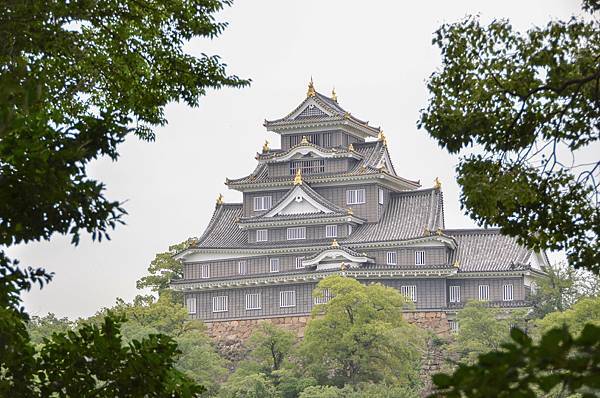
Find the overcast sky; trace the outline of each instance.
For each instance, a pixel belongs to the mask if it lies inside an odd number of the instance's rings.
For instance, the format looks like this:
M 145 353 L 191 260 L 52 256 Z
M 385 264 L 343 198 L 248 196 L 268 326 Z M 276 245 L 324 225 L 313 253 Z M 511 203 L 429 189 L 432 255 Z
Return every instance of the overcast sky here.
M 252 87 L 210 92 L 194 110 L 178 103 L 167 107 L 168 126 L 158 130 L 156 143 L 144 143 L 132 137 L 120 147 L 120 161 L 99 160 L 90 167 L 90 174 L 106 183 L 108 198 L 126 201 L 126 223 L 111 234 L 112 241 L 98 243 L 85 236 L 78 247 L 71 246 L 67 238 L 56 236 L 49 242 L 19 246 L 8 253 L 26 265 L 40 265 L 56 273 L 54 280 L 41 291 L 36 288 L 25 296 L 26 309 L 33 314 L 53 313 L 71 317 L 89 316 L 100 308 L 113 305 L 117 296 L 129 300 L 136 295 L 135 281 L 145 274 L 146 268 L 157 252 L 165 251 L 169 245 L 201 234 L 212 214 L 217 194 L 222 191 L 227 202 L 239 202 L 242 194 L 225 189 L 225 177 L 235 178 L 250 174 L 256 163 L 254 157 L 266 138 L 279 147 L 278 137 L 262 128 L 262 120 L 281 117 L 293 109 L 305 98 L 307 81 L 313 77 L 317 91 L 328 95 L 334 85 L 340 105 L 356 116 L 384 129 L 396 170 L 403 177 L 420 180 L 424 187 L 430 187 L 437 175 L 443 183 L 446 227 L 453 228 L 475 226 L 459 209 L 459 193 L 454 170 L 457 159 L 442 151 L 425 132 L 416 129 L 419 111 L 427 102 L 426 80 L 439 64 L 439 51 L 431 45 L 432 34 L 442 23 L 456 21 L 469 14 L 480 14 L 482 19 L 507 18 L 519 29 L 545 24 L 550 18 L 566 18 L 578 12 L 579 2 L 571 1 L 398 1 L 239 1 L 219 15 L 231 25 L 217 40 L 191 42 L 187 47 L 191 53 L 219 54 L 229 66 L 229 72 L 253 79 Z

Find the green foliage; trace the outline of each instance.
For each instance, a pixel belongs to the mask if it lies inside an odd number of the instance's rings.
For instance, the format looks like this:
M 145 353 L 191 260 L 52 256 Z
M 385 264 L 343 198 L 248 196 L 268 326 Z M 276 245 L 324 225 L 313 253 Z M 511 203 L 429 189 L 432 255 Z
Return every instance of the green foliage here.
M 148 270 L 149 274 L 139 279 L 136 283 L 136 288 L 141 289 L 149 288 L 154 292 L 161 294 L 164 290 L 169 289 L 171 280 L 178 279 L 183 277 L 183 267 L 181 262 L 174 259 L 173 256 L 177 253 L 187 248 L 190 244 L 194 242 L 194 239 L 189 239 L 184 242 L 170 246 L 167 252 L 157 253 L 154 259 L 149 265 Z
M 259 373 L 251 374 L 239 376 L 233 375 L 222 387 L 218 396 L 221 398 L 277 398 L 278 394 L 276 389 L 266 375 Z
M 36 384 L 39 389 L 40 396 L 46 397 L 55 394 L 72 397 L 165 397 L 193 397 L 204 391 L 204 388 L 196 384 L 174 368 L 174 357 L 178 354 L 177 345 L 170 337 L 158 334 L 152 334 L 142 341 L 134 340 L 124 345 L 118 328 L 125 318 L 109 316 L 105 317 L 101 327 L 91 324 L 84 325 L 76 331 L 55 334 L 49 339 L 45 339 L 39 354 L 38 364 L 40 369 L 36 374 L 39 379 Z
M 542 319 L 536 321 L 536 325 L 539 333 L 546 333 L 553 329 L 566 326 L 572 334 L 576 336 L 580 334 L 586 324 L 591 324 L 600 327 L 600 297 L 582 298 L 570 308 L 561 312 L 554 312 L 547 315 Z
M 600 295 L 600 277 L 589 272 L 574 269 L 570 264 L 555 264 L 545 268 L 546 277 L 537 279 L 535 292 L 530 297 L 533 308 L 533 318 L 541 318 L 550 313 L 557 311 L 564 311 L 569 308 L 582 297 L 594 297 Z
M 319 383 L 341 386 L 345 384 L 356 385 L 362 382 L 380 382 L 401 383 L 411 386 L 419 384 L 418 375 L 421 355 L 423 351 L 423 339 L 418 329 L 402 319 L 402 310 L 407 303 L 397 290 L 377 284 L 363 285 L 354 279 L 336 276 L 323 279 L 317 286 L 317 294 L 321 294 L 325 288 L 334 296 L 327 304 L 316 306 L 313 310 L 313 316 L 305 331 L 305 337 L 299 353 L 305 373 L 316 378 Z
M 512 310 L 507 312 L 495 307 L 491 307 L 484 302 L 476 301 L 466 303 L 465 307 L 458 312 L 457 317 L 459 324 L 459 329 L 454 342 L 450 345 L 450 350 L 458 355 L 459 360 L 465 362 L 474 363 L 479 355 L 490 351 L 500 349 L 502 345 L 510 340 L 510 331 L 511 325 L 516 326 L 523 322 L 525 315 L 524 311 Z
M 597 143 L 600 139 L 598 120 L 600 116 L 599 98 L 600 70 L 597 59 L 600 52 L 600 21 L 596 18 L 573 18 L 567 21 L 553 21 L 542 27 L 533 27 L 525 33 L 516 32 L 507 20 L 496 20 L 485 26 L 472 16 L 457 23 L 443 25 L 434 35 L 433 44 L 441 48 L 442 68 L 431 75 L 428 86 L 431 96 L 427 108 L 422 110 L 418 126 L 423 127 L 450 153 L 464 153 L 457 168 L 458 181 L 462 188 L 461 205 L 480 224 L 499 225 L 504 233 L 517 237 L 520 242 L 534 249 L 566 250 L 570 264 L 600 273 L 600 212 L 597 180 L 600 161 L 589 163 L 578 161 L 578 150 Z M 590 12 L 598 12 L 597 2 L 586 1 L 583 8 Z M 472 146 L 476 152 L 469 154 L 464 152 Z
M 248 348 L 250 349 L 249 360 L 256 362 L 262 372 L 268 375 L 281 369 L 284 361 L 290 354 L 296 339 L 294 334 L 278 327 L 269 322 L 263 322 L 257 330 L 252 334 L 247 343 Z
M 339 388 L 334 386 L 312 386 L 305 389 L 299 396 L 299 398 L 346 398 L 353 394 L 354 390 L 349 386 L 344 386 L 343 388 Z
M 437 389 L 431 397 L 500 397 L 529 397 L 533 398 L 541 396 L 540 391 L 546 394 L 559 391 L 561 396 L 577 393 L 584 398 L 597 397 L 600 392 L 600 379 L 598 375 L 600 368 L 600 328 L 590 324 L 585 326 L 579 337 L 574 338 L 565 327 L 548 331 L 537 344 L 517 327 L 511 330 L 512 342 L 505 344 L 501 350 L 480 355 L 477 362 L 472 365 L 461 364 L 452 375 L 442 374 L 434 375 L 433 381 Z
M 332 386 L 315 386 L 306 388 L 299 396 L 299 398 L 416 398 L 420 396 L 417 392 L 403 386 L 392 386 L 384 384 L 375 384 L 370 383 L 361 385 L 356 390 L 347 385 L 342 388 Z
M 72 321 L 65 317 L 60 319 L 56 318 L 55 314 L 49 312 L 47 315 L 42 317 L 36 316 L 31 317 L 31 319 L 28 323 L 27 327 L 31 342 L 37 345 L 42 344 L 44 340 L 50 338 L 55 333 L 65 333 L 75 328 L 75 322 Z

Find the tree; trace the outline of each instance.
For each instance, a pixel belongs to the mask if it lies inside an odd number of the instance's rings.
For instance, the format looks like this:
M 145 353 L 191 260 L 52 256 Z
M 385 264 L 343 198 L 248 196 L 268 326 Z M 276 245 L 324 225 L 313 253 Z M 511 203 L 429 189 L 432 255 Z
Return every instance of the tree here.
M 501 398 L 524 397 L 555 396 L 564 397 L 577 393 L 584 398 L 597 397 L 600 390 L 600 380 L 597 376 L 600 365 L 600 328 L 590 324 L 585 326 L 579 337 L 574 338 L 565 327 L 551 330 L 543 336 L 538 344 L 518 328 L 512 328 L 511 333 L 512 342 L 505 344 L 501 350 L 480 355 L 477 362 L 473 365 L 461 364 L 451 375 L 443 374 L 434 375 L 433 381 L 437 389 L 430 397 L 448 398 L 463 397 L 497 397 Z
M 322 280 L 317 286 L 316 294 L 321 296 L 326 288 L 333 297 L 328 303 L 316 306 L 305 331 L 305 336 L 299 353 L 303 368 L 321 384 L 341 386 L 345 384 L 356 385 L 362 382 L 376 382 L 403 383 L 409 386 L 419 385 L 418 374 L 424 342 L 417 328 L 403 320 L 402 312 L 407 304 L 402 295 L 395 289 L 378 284 L 363 285 L 354 279 L 340 276 L 332 276 Z
M 584 0 L 583 7 L 593 18 L 574 17 L 567 21 L 552 21 L 542 27 L 533 27 L 524 34 L 515 31 L 507 20 L 497 20 L 485 26 L 475 17 L 469 17 L 457 23 L 443 25 L 434 35 L 433 43 L 441 49 L 443 67 L 429 77 L 428 88 L 431 95 L 427 107 L 421 111 L 418 127 L 424 127 L 439 144 L 451 153 L 463 153 L 457 168 L 458 181 L 462 189 L 461 205 L 474 220 L 483 225 L 499 225 L 503 233 L 517 237 L 518 241 L 534 249 L 565 250 L 571 265 L 600 273 L 600 245 L 598 238 L 600 231 L 600 160 L 582 160 L 580 150 L 594 148 L 600 139 L 600 20 L 596 18 L 600 5 L 596 0 Z
M 502 345 L 510 340 L 510 332 L 511 326 L 517 326 L 525 317 L 524 311 L 514 310 L 507 312 L 495 307 L 491 307 L 484 302 L 476 301 L 466 303 L 465 307 L 458 312 L 457 317 L 459 324 L 459 329 L 455 341 L 451 345 L 451 350 L 458 355 L 459 360 L 469 363 L 475 362 L 480 354 L 500 349 Z
M 254 373 L 256 374 L 238 375 L 232 375 L 226 383 L 222 387 L 218 396 L 222 398 L 277 398 L 277 391 L 268 378 L 263 373 Z
M 263 322 L 260 326 L 250 337 L 247 344 L 250 350 L 249 359 L 257 363 L 262 372 L 268 375 L 281 369 L 284 362 L 290 354 L 296 339 L 294 334 L 278 327 L 269 322 Z
M 42 317 L 36 316 L 31 317 L 31 318 L 27 325 L 27 329 L 32 343 L 38 345 L 43 343 L 44 338 L 50 338 L 55 333 L 64 333 L 74 329 L 76 325 L 74 322 L 65 317 L 58 319 L 54 313 L 48 313 L 47 315 Z
M 149 265 L 148 270 L 149 274 L 139 279 L 136 283 L 136 288 L 141 289 L 149 288 L 154 292 L 160 294 L 164 291 L 170 288 L 170 284 L 171 280 L 183 277 L 183 268 L 182 263 L 173 258 L 174 255 L 190 246 L 195 240 L 192 237 L 184 242 L 170 246 L 167 252 L 157 253 L 154 259 Z
M 582 298 L 570 308 L 561 312 L 554 312 L 547 315 L 542 319 L 536 321 L 536 326 L 539 333 L 546 333 L 552 329 L 559 328 L 566 326 L 574 336 L 578 336 L 581 332 L 586 324 L 593 324 L 600 327 L 600 297 Z
M 530 297 L 533 307 L 533 317 L 537 318 L 541 318 L 550 313 L 557 311 L 564 311 L 568 309 L 582 297 L 592 297 L 600 295 L 600 277 L 589 272 L 575 269 L 570 264 L 557 264 L 546 267 L 545 272 L 547 277 L 538 279 L 535 291 Z
M 130 133 L 144 140 L 154 140 L 153 127 L 165 125 L 164 106 L 172 101 L 182 101 L 191 106 L 197 106 L 200 98 L 210 89 L 245 86 L 250 82 L 227 74 L 218 56 L 194 56 L 184 52 L 184 43 L 195 37 L 217 37 L 227 24 L 215 22 L 215 13 L 230 4 L 229 0 L 148 1 L 144 0 L 78 0 L 74 2 L 18 1 L 4 1 L 0 10 L 0 369 L 0 395 L 33 397 L 49 386 L 41 385 L 48 379 L 39 376 L 39 372 L 60 372 L 61 368 L 45 369 L 50 363 L 36 356 L 26 328 L 27 315 L 21 306 L 20 293 L 49 282 L 53 276 L 41 268 L 21 268 L 16 260 L 7 259 L 4 247 L 49 238 L 56 233 L 68 235 L 76 245 L 82 231 L 90 233 L 94 239 L 108 238 L 107 231 L 122 222 L 125 211 L 120 203 L 104 198 L 104 184 L 88 177 L 86 168 L 90 161 L 103 156 L 116 160 L 118 155 L 117 147 Z M 162 335 L 135 344 L 154 346 L 157 356 L 153 360 L 159 366 L 168 366 L 175 352 L 170 339 Z M 189 392 L 180 374 L 163 369 L 170 378 L 158 377 L 158 369 L 140 367 L 138 376 L 155 376 L 177 395 Z M 55 340 L 50 341 L 59 353 L 58 344 L 69 345 L 88 344 L 87 336 Z M 136 350 L 124 351 L 121 360 L 136 362 Z M 113 331 L 120 328 L 118 320 L 108 317 Z M 97 367 L 88 366 L 81 369 L 88 371 L 102 371 Z M 99 375 L 87 374 L 91 378 L 103 379 Z M 60 366 L 58 359 L 53 365 Z

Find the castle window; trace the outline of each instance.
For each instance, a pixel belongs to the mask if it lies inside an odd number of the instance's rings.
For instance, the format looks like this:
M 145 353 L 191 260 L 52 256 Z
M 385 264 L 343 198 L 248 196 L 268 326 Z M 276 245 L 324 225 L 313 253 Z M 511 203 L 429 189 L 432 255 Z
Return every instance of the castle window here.
M 295 307 L 296 305 L 296 291 L 281 291 L 280 294 L 280 307 L 282 308 L 291 307 Z
M 337 225 L 327 225 L 325 231 L 325 236 L 328 238 L 333 238 L 338 236 L 337 227 Z
M 479 285 L 479 295 L 478 297 L 480 301 L 489 301 L 489 285 Z
M 256 230 L 256 242 L 266 242 L 268 239 L 268 230 L 264 229 L 260 230 Z
M 365 194 L 365 189 L 356 189 L 354 190 L 347 190 L 346 193 L 347 199 L 347 203 L 348 205 L 357 204 L 362 204 L 366 203 Z
M 450 320 L 449 323 L 450 331 L 454 333 L 457 333 L 459 330 L 459 325 L 458 321 L 454 320 Z
M 261 196 L 259 197 L 254 197 L 253 201 L 254 207 L 253 206 L 254 211 L 264 211 L 270 209 L 272 205 L 272 197 L 270 196 Z
M 314 299 L 314 304 L 316 305 L 325 304 L 331 300 L 332 296 L 329 290 L 330 289 L 322 289 L 321 291 L 322 295 L 321 297 L 315 296 Z
M 413 302 L 417 302 L 416 290 L 416 286 L 414 285 L 411 285 L 407 286 L 401 286 L 401 294 L 407 298 L 409 300 Z
M 246 303 L 245 309 L 248 310 L 256 310 L 261 309 L 261 294 L 259 293 L 254 293 L 252 294 L 246 294 Z
M 304 257 L 296 257 L 295 260 L 295 267 L 296 269 L 300 269 L 304 268 L 302 261 L 303 261 Z
M 332 146 L 331 142 L 332 134 L 330 133 L 323 133 L 323 147 L 330 147 Z
M 307 160 L 296 160 L 290 162 L 290 175 L 295 175 L 300 168 L 302 174 L 317 174 L 325 172 L 325 159 L 309 159 Z
M 378 203 L 381 205 L 385 204 L 384 203 L 384 190 L 380 188 L 378 190 Z
M 503 285 L 503 301 L 513 301 L 513 285 L 511 284 L 506 284 L 508 285 Z
M 415 265 L 425 265 L 425 251 L 416 251 L 415 254 Z
M 205 279 L 210 277 L 210 266 L 207 264 L 203 264 L 201 267 L 201 278 L 203 278 Z
M 279 258 L 272 258 L 269 260 L 270 268 L 270 272 L 279 272 L 280 270 L 280 262 Z
M 196 314 L 197 310 L 196 305 L 197 304 L 196 299 L 195 297 L 190 297 L 186 299 L 186 305 L 188 312 L 188 314 Z
M 213 313 L 220 312 L 227 312 L 228 310 L 228 296 L 216 296 L 212 298 L 212 311 Z
M 460 294 L 460 286 L 450 286 L 449 289 L 449 299 L 451 303 L 458 303 L 461 301 Z
M 390 265 L 397 265 L 397 252 L 393 251 L 394 252 L 387 252 L 387 264 Z
M 349 225 L 348 228 L 348 235 L 350 235 L 352 233 L 353 229 L 352 225 Z
M 242 260 L 238 262 L 238 274 L 243 275 L 247 274 L 247 262 L 246 260 Z
M 287 228 L 287 240 L 297 240 L 306 239 L 306 227 L 295 227 L 291 228 Z

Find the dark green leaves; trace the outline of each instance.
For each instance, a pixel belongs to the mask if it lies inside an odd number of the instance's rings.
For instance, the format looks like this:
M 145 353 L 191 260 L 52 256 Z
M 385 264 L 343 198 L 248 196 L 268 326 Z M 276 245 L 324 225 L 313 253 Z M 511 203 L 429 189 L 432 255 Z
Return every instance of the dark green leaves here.
M 598 241 L 600 219 L 598 183 L 600 179 L 600 160 L 580 160 L 580 150 L 598 144 L 600 137 L 600 30 L 598 19 L 571 19 L 567 21 L 553 21 L 542 27 L 535 27 L 524 33 L 516 32 L 508 21 L 498 20 L 484 26 L 476 18 L 470 17 L 457 23 L 443 25 L 434 35 L 433 44 L 441 49 L 442 67 L 429 78 L 428 87 L 431 94 L 427 108 L 422 110 L 418 126 L 423 127 L 450 153 L 463 153 L 472 149 L 476 153 L 463 156 L 457 169 L 459 182 L 463 189 L 462 204 L 472 218 L 482 225 L 499 225 L 506 234 L 518 237 L 521 242 L 535 249 L 566 250 L 572 265 L 600 272 L 600 247 Z M 589 12 L 598 7 L 589 2 L 584 4 Z

